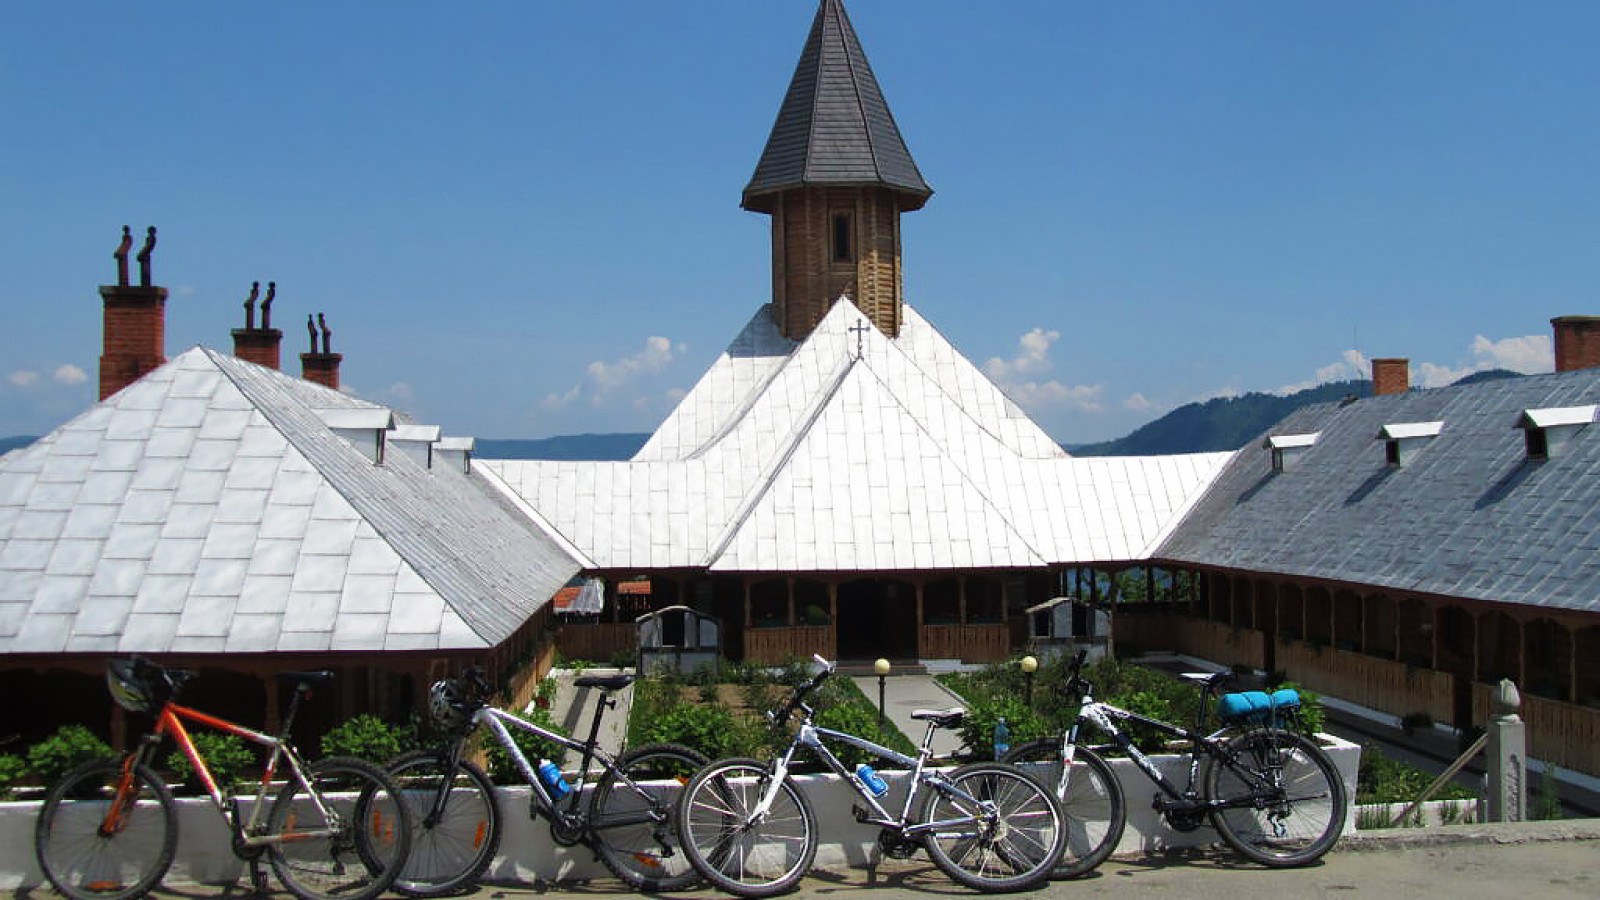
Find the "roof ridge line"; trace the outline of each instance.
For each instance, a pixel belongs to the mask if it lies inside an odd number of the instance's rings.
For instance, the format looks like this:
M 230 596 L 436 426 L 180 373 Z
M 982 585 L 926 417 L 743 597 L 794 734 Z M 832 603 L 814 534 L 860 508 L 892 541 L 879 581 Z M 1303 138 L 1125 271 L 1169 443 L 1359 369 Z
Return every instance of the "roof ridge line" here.
M 772 367 L 752 389 L 746 392 L 738 408 L 717 430 L 692 452 L 682 458 L 684 461 L 701 459 L 734 431 L 744 420 L 765 395 L 767 390 L 775 380 L 793 364 L 799 350 L 803 347 L 805 342 L 796 342 L 780 365 Z
M 938 441 L 936 437 L 870 365 L 865 368 L 883 388 L 885 393 L 924 436 L 942 451 L 956 472 L 982 499 L 986 506 L 997 513 L 1007 529 L 1018 538 L 1039 561 L 1039 565 L 1050 565 L 1049 560 L 1038 548 L 1032 534 L 1026 533 L 1006 516 L 1002 507 L 991 495 L 985 484 L 968 471 L 949 450 L 946 442 Z M 1023 464 L 1032 461 L 1016 453 L 972 416 L 963 410 L 963 414 L 971 421 L 977 429 L 996 444 L 999 450 L 1010 455 Z
M 702 565 L 708 569 L 725 553 L 747 517 L 768 491 L 818 419 L 826 409 L 860 359 L 846 354 L 842 365 L 837 368 L 826 390 L 820 392 L 802 420 L 788 435 L 782 449 L 774 458 L 744 497 L 703 559 Z
M 261 403 L 248 386 L 235 377 L 226 364 L 218 364 L 218 358 L 237 359 L 208 348 L 202 347 L 215 366 L 312 468 L 320 479 L 356 511 L 377 536 L 394 552 L 397 558 L 432 590 L 464 626 L 488 646 L 494 646 L 494 638 L 484 632 L 488 624 L 473 621 L 473 617 L 465 614 L 453 602 L 454 592 L 438 583 L 430 560 L 419 561 L 402 548 L 403 541 L 397 542 L 380 508 L 369 503 L 367 499 L 354 496 L 348 485 L 342 484 L 343 476 L 326 470 L 318 461 L 319 453 L 300 444 L 298 430 L 285 427 L 272 405 Z M 417 542 L 429 545 L 428 549 L 445 549 L 433 534 L 429 534 Z M 297 398 L 290 400 L 316 418 L 316 408 L 302 402 Z M 292 378 L 279 370 L 259 367 Z M 257 365 L 246 360 L 237 360 L 248 365 Z M 393 410 L 380 404 L 372 404 L 385 409 Z
M 886 179 L 874 140 L 873 130 L 870 125 L 862 94 L 862 85 L 854 66 L 852 57 L 849 51 L 850 45 L 848 37 L 854 35 L 853 25 L 848 22 L 848 16 L 844 13 L 842 5 L 835 4 L 840 16 L 838 21 L 839 29 L 839 36 L 843 49 L 844 64 L 850 76 L 851 90 L 855 97 L 855 106 L 862 119 L 863 138 L 867 145 L 868 157 L 879 183 Z M 850 35 L 846 35 L 846 26 L 849 26 Z M 859 47 L 859 37 L 856 43 Z M 865 58 L 863 49 L 863 63 Z

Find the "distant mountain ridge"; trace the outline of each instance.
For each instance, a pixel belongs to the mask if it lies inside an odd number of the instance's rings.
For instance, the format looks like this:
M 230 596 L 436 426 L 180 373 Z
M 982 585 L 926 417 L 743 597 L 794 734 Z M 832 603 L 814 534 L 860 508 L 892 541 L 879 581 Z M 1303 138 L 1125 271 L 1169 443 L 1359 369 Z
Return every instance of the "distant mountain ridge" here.
M 641 449 L 651 435 L 647 433 L 612 433 L 571 435 L 529 440 L 513 439 L 476 439 L 474 455 L 481 458 L 492 459 L 600 460 L 605 461 L 628 460 Z
M 1291 412 L 1305 405 L 1371 395 L 1371 381 L 1353 380 L 1326 384 L 1288 395 L 1254 393 L 1184 405 L 1116 440 L 1082 445 L 1063 445 L 1068 452 L 1082 456 L 1137 456 L 1237 450 Z M 540 439 L 477 439 L 474 452 L 479 458 L 618 461 L 632 458 L 650 438 L 648 433 L 574 434 Z M 1460 384 L 1520 376 L 1507 370 L 1489 370 L 1470 374 L 1455 383 Z M 37 437 L 0 438 L 0 454 L 32 443 Z

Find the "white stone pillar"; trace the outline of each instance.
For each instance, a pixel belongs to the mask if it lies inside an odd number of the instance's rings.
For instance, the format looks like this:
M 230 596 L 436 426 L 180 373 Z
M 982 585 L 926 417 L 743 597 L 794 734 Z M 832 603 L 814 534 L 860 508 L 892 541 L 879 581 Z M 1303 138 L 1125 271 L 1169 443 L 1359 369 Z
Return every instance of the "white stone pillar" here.
M 1490 821 L 1526 821 L 1527 804 L 1526 725 L 1518 714 L 1521 696 L 1510 679 L 1501 679 L 1493 697 L 1491 714 L 1487 727 L 1488 742 L 1486 747 L 1488 786 L 1488 817 Z

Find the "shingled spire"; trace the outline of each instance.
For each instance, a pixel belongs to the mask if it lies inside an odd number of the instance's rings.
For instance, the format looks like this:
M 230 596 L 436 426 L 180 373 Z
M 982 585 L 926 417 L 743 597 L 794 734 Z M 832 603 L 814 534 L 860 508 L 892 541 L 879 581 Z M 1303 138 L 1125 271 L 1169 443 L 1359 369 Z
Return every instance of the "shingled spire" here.
M 780 331 L 796 340 L 809 334 L 836 298 L 845 294 L 887 335 L 898 335 L 902 297 L 899 214 L 921 208 L 932 193 L 911 157 L 840 0 L 822 0 L 756 172 L 743 192 L 742 207 L 773 216 L 774 304 Z

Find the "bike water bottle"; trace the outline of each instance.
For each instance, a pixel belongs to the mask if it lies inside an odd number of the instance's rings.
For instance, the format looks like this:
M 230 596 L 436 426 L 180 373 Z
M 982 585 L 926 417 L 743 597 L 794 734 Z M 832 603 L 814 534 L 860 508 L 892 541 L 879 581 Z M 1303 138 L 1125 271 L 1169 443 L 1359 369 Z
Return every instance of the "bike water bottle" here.
M 551 760 L 545 759 L 540 762 L 537 770 L 541 781 L 553 800 L 560 800 L 570 793 L 571 788 L 565 780 L 559 768 Z
M 865 785 L 873 796 L 881 797 L 888 791 L 888 784 L 877 774 L 873 768 L 865 763 L 860 763 L 856 770 L 856 775 Z
M 994 730 L 993 738 L 994 758 L 999 761 L 1006 755 L 1010 748 L 1010 731 L 1005 718 L 1002 716 L 997 719 Z

